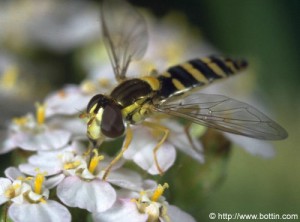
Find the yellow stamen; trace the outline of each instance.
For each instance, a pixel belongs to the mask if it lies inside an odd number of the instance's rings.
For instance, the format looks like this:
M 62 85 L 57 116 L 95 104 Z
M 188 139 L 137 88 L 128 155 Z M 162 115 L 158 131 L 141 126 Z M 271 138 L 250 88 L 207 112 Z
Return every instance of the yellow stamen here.
M 129 202 L 138 203 L 138 200 L 134 198 L 133 198 L 129 200 L 131 201 Z
M 42 203 L 46 203 L 46 200 L 43 198 L 42 197 L 39 201 Z
M 64 164 L 64 169 L 67 170 L 74 169 L 78 167 L 81 163 L 78 159 L 77 161 L 75 161 L 67 163 Z
M 44 123 L 45 121 L 45 115 L 46 109 L 45 111 L 46 107 L 45 104 L 36 103 L 35 106 L 36 104 L 36 119 L 38 124 L 40 125 Z
M 5 197 L 9 198 L 7 199 L 13 199 L 11 198 L 15 197 L 15 189 L 16 189 L 13 185 L 9 187 L 5 192 Z
M 62 98 L 65 98 L 67 94 L 66 93 L 64 90 L 60 90 L 59 92 L 58 90 L 58 96 Z
M 142 196 L 146 195 L 146 193 L 143 189 L 141 192 L 140 190 L 140 196 Z
M 17 66 L 13 65 L 12 65 L 6 69 L 1 77 L 0 81 L 0 85 L 7 89 L 10 89 L 14 87 L 16 83 L 19 74 L 19 70 Z
M 108 88 L 110 84 L 110 80 L 106 78 L 102 78 L 98 80 L 99 82 L 99 84 L 101 87 Z
M 156 202 L 162 195 L 165 189 L 169 188 L 169 187 L 168 183 L 164 183 L 163 187 L 161 184 L 158 185 L 156 189 L 153 193 L 152 197 L 151 198 L 152 201 Z
M 22 116 L 24 117 L 17 117 L 12 119 L 12 122 L 17 125 L 22 126 L 26 125 L 28 121 L 28 117 L 26 116 Z
M 99 155 L 97 150 L 95 148 L 93 151 L 94 155 L 91 160 L 89 166 L 89 168 L 88 168 L 91 173 L 95 173 L 94 172 L 99 163 L 99 161 L 104 159 L 104 156 L 103 155 Z
M 89 80 L 84 81 L 82 84 L 81 82 L 81 87 L 80 85 L 82 91 L 85 93 L 90 93 L 96 91 L 97 87 L 96 88 L 95 83 Z
M 24 181 L 29 181 L 33 179 L 33 177 L 26 177 L 21 176 L 17 177 L 17 180 Z
M 87 151 L 82 154 L 84 157 L 91 156 L 92 149 L 90 146 Z
M 43 173 L 38 173 L 35 178 L 34 185 L 34 192 L 38 194 L 41 194 L 42 190 L 42 186 L 45 179 L 45 173 L 41 174 Z

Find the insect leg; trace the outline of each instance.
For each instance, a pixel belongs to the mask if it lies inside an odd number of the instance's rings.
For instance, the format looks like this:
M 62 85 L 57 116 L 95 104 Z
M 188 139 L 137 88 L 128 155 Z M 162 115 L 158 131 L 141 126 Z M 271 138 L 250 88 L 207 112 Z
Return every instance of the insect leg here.
M 153 152 L 155 164 L 158 170 L 161 175 L 163 174 L 163 171 L 159 165 L 157 157 L 157 153 L 162 144 L 165 142 L 169 134 L 170 130 L 168 128 L 156 123 L 145 121 L 142 124 L 154 130 L 160 131 L 163 132 L 163 135 L 159 142 L 156 145 L 153 150 Z
M 123 155 L 124 153 L 128 148 L 132 140 L 133 136 L 133 134 L 131 129 L 128 125 L 127 127 L 125 139 L 124 145 L 123 145 L 122 149 L 117 155 L 110 163 L 106 168 L 102 179 L 105 180 L 106 180 L 107 176 L 108 176 L 111 169 L 119 160 Z
M 198 153 L 204 153 L 196 147 L 194 142 L 193 141 L 190 131 L 191 123 L 187 124 L 184 128 L 184 132 L 186 135 L 190 145 L 191 145 L 192 149 Z

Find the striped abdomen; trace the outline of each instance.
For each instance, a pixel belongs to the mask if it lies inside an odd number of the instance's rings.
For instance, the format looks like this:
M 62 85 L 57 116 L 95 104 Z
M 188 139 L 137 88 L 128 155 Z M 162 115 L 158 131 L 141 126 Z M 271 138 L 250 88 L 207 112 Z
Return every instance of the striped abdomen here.
M 161 85 L 161 89 L 159 90 L 158 95 L 163 98 L 167 98 L 174 93 L 209 84 L 218 79 L 224 78 L 230 76 L 247 67 L 247 62 L 244 60 L 234 60 L 229 58 L 225 58 L 216 56 L 211 56 L 198 59 L 191 60 L 179 65 L 174 66 L 170 67 L 167 71 L 158 76 Z

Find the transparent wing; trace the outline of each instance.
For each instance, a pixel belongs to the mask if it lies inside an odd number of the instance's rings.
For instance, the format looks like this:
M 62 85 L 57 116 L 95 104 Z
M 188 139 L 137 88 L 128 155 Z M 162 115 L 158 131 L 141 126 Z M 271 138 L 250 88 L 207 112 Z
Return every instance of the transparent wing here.
M 184 118 L 193 122 L 227 132 L 265 140 L 277 140 L 287 138 L 287 132 L 279 125 L 255 108 L 247 104 L 227 97 L 222 95 L 214 95 L 195 93 L 180 99 L 181 98 L 175 99 L 176 95 L 156 105 L 154 110 L 171 115 Z
M 147 47 L 148 41 L 148 35 L 147 30 L 146 23 L 143 17 L 128 3 L 124 0 L 106 0 L 102 2 L 101 13 L 102 32 L 103 34 L 104 43 L 107 49 L 113 68 L 117 80 L 125 79 L 126 72 L 129 65 L 132 60 L 137 60 L 143 57 L 145 53 Z

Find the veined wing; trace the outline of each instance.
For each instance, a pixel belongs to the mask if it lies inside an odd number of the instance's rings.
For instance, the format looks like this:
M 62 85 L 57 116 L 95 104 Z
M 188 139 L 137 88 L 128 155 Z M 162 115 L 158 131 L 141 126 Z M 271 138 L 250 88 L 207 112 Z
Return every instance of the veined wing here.
M 193 122 L 227 132 L 265 140 L 279 140 L 287 137 L 287 133 L 281 126 L 253 107 L 247 104 L 227 97 L 222 95 L 212 95 L 208 94 L 194 93 L 183 98 L 175 100 L 176 94 L 170 98 L 163 101 L 155 106 L 155 110 L 161 112 L 171 115 L 184 118 Z
M 127 70 L 131 60 L 137 60 L 143 57 L 145 53 L 147 47 L 148 41 L 148 36 L 146 24 L 144 18 L 128 3 L 124 0 L 104 0 L 102 3 L 101 12 L 102 34 L 103 32 L 104 43 L 107 49 L 113 68 L 117 80 L 125 79 Z

